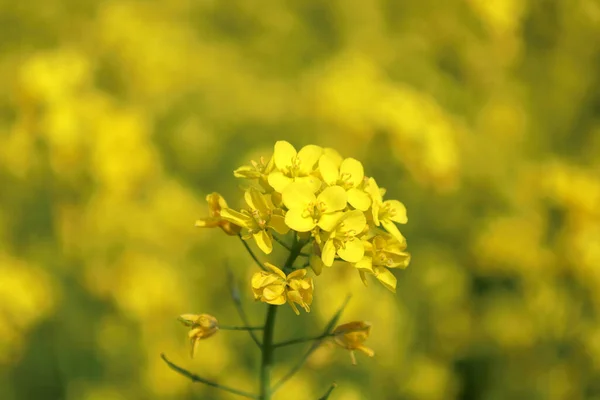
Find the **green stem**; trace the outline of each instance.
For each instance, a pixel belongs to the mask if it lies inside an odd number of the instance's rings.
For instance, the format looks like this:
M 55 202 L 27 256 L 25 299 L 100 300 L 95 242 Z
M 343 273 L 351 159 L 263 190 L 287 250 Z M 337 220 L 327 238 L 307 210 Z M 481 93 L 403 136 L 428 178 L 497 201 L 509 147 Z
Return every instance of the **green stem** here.
M 337 386 L 336 382 L 335 384 L 334 382 L 329 388 L 325 394 L 317 400 L 325 400 L 329 399 L 330 396 L 333 391 Z
M 269 305 L 264 326 L 262 345 L 262 358 L 260 372 L 260 391 L 259 400 L 271 400 L 272 393 L 271 382 L 271 371 L 273 362 L 275 347 L 273 342 L 276 314 L 278 305 Z M 287 273 L 293 268 L 293 264 L 300 254 L 305 243 L 297 240 L 296 236 L 294 236 L 294 241 L 287 259 L 283 267 L 283 271 Z
M 268 307 L 262 343 L 262 358 L 260 376 L 260 400 L 270 400 L 271 396 L 270 375 L 273 362 L 274 348 L 272 344 L 274 331 L 275 319 L 278 306 L 276 305 L 269 305 Z
M 322 339 L 316 339 L 312 344 L 308 350 L 295 366 L 292 367 L 288 373 L 279 380 L 274 386 L 272 390 L 273 394 L 275 392 L 297 373 L 302 367 L 306 361 L 315 350 L 317 350 L 322 342 Z M 336 325 L 340 318 L 343 311 L 350 300 L 349 294 L 342 305 L 328 323 L 323 332 L 322 336 L 326 337 L 326 336 L 331 334 Z
M 225 391 L 242 396 L 248 398 L 255 399 L 259 398 L 256 395 L 225 386 L 212 381 L 206 379 L 192 373 L 180 367 L 168 360 L 164 354 L 161 354 L 161 357 L 166 364 L 172 369 L 182 375 L 190 379 L 194 382 L 199 382 L 219 389 Z
M 227 326 L 219 325 L 219 329 L 222 330 L 242 331 L 264 330 L 263 326 L 259 327 L 237 326 Z

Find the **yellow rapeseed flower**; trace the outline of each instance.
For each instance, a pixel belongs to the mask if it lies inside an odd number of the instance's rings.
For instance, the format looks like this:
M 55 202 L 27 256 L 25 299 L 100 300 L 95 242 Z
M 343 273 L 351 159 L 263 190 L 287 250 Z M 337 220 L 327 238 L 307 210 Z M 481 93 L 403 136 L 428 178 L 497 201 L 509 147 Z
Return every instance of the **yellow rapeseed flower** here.
M 266 303 L 276 305 L 280 305 L 286 303 L 286 290 L 287 282 L 285 273 L 275 266 L 269 263 L 265 263 L 265 265 L 269 271 L 263 271 L 255 273 L 252 277 L 251 284 L 255 300 L 259 300 Z
M 307 271 L 303 268 L 292 272 L 286 277 L 285 273 L 277 267 L 267 262 L 265 265 L 269 271 L 263 271 L 255 273 L 252 277 L 251 284 L 255 300 L 259 300 L 266 303 L 276 305 L 280 305 L 288 302 L 296 314 L 300 314 L 295 304 L 298 304 L 306 310 L 306 312 L 310 312 L 310 305 L 312 305 L 314 284 L 312 278 L 306 278 Z
M 348 203 L 358 210 L 365 211 L 371 206 L 371 198 L 365 191 L 360 188 L 363 184 L 364 178 L 364 170 L 363 166 L 358 160 L 351 158 L 341 159 L 328 153 L 321 156 L 319 163 L 319 170 L 324 182 L 329 186 L 340 186 L 346 190 L 347 194 Z
M 268 174 L 268 183 L 278 192 L 282 193 L 285 188 L 292 182 L 305 182 L 313 189 L 313 193 L 317 191 L 321 186 L 321 182 L 318 178 L 314 176 L 314 169 L 323 151 L 321 147 L 313 145 L 304 146 L 299 152 L 287 141 L 277 141 L 274 147 L 274 151 L 273 158 L 276 169 Z
M 273 157 L 269 158 L 269 161 L 266 161 L 265 157 L 260 157 L 258 162 L 251 160 L 251 165 L 245 165 L 240 167 L 234 171 L 234 176 L 238 178 L 254 179 L 258 180 L 259 184 L 267 191 L 272 190 L 272 189 L 268 182 L 268 175 L 274 170 L 274 166 Z
M 369 336 L 370 332 L 371 324 L 364 321 L 356 321 L 344 324 L 343 324 L 336 327 L 332 333 L 333 334 L 335 343 L 347 350 L 349 349 L 353 365 L 357 365 L 354 351 L 358 350 L 372 358 L 375 354 L 373 350 L 363 345 Z
M 229 235 L 236 235 L 241 231 L 241 227 L 233 223 L 222 218 L 221 213 L 222 209 L 229 208 L 223 197 L 218 193 L 215 192 L 210 194 L 206 197 L 209 207 L 209 217 L 197 220 L 195 224 L 196 227 L 204 227 L 209 228 L 220 227 L 223 231 Z
M 191 345 L 191 357 L 193 358 L 200 340 L 208 338 L 216 333 L 219 328 L 217 319 L 213 316 L 209 314 L 183 314 L 178 319 L 185 325 L 191 328 L 188 334 Z
M 388 268 L 406 268 L 410 262 L 410 254 L 405 252 L 406 246 L 406 239 L 398 240 L 396 237 L 389 234 L 381 234 L 372 238 L 371 241 L 363 241 L 366 253 L 364 257 L 354 265 L 359 271 L 361 278 L 366 286 L 366 273 L 374 275 L 386 288 L 395 293 L 397 280 L 395 276 L 390 272 Z
M 332 230 L 339 219 L 343 214 L 342 210 L 346 207 L 346 193 L 344 189 L 338 186 L 327 187 L 316 197 L 310 186 L 303 182 L 297 182 L 287 186 L 283 193 L 282 197 L 284 205 L 288 208 L 285 218 L 285 222 L 290 228 L 299 232 L 309 232 L 317 226 L 326 231 Z
M 295 303 L 299 304 L 306 312 L 310 312 L 310 305 L 312 305 L 314 284 L 312 278 L 306 278 L 307 273 L 306 269 L 299 269 L 289 274 L 287 277 L 288 286 L 287 287 L 287 296 L 288 302 L 296 314 L 299 315 L 300 313 L 296 307 Z
M 268 230 L 270 228 L 281 234 L 287 233 L 290 229 L 286 226 L 282 210 L 276 208 L 273 204 L 269 195 L 265 195 L 254 188 L 249 188 L 245 193 L 245 200 L 250 210 L 241 210 L 241 212 L 226 208 L 221 211 L 222 218 L 247 229 L 247 233 L 242 237 L 247 240 L 252 237 L 263 252 L 270 254 L 272 250 L 272 233 Z
M 325 235 L 326 240 L 322 250 L 322 260 L 325 266 L 332 266 L 336 253 L 342 259 L 348 262 L 358 262 L 364 255 L 364 247 L 361 241 L 357 236 L 362 233 L 366 226 L 367 222 L 363 213 L 359 210 L 352 210 L 344 213 L 336 222 L 331 232 Z
M 369 178 L 367 185 L 367 190 L 371 197 L 372 201 L 372 213 L 373 223 L 377 226 L 383 226 L 383 228 L 391 234 L 395 236 L 398 240 L 402 240 L 402 235 L 398 229 L 394 222 L 404 224 L 408 222 L 406 208 L 399 200 L 389 200 L 383 201 L 383 195 L 381 190 L 373 178 Z

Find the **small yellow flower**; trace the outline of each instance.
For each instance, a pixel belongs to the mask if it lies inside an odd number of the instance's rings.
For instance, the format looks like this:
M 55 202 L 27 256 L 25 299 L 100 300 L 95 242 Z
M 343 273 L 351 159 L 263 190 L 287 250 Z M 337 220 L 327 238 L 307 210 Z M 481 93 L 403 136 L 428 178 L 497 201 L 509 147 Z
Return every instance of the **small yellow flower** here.
M 266 303 L 276 305 L 280 305 L 286 303 L 286 292 L 287 282 L 285 273 L 275 266 L 269 263 L 265 263 L 265 266 L 271 271 L 263 271 L 255 273 L 252 277 L 251 284 L 255 300 L 259 300 Z
M 268 229 L 270 228 L 281 234 L 287 233 L 289 229 L 285 223 L 282 210 L 275 208 L 269 196 L 261 193 L 256 188 L 249 188 L 245 193 L 245 200 L 250 209 L 239 212 L 228 208 L 222 209 L 221 214 L 222 218 L 247 229 L 247 233 L 242 237 L 246 240 L 252 237 L 263 252 L 270 254 L 272 250 L 272 234 Z
M 313 175 L 315 166 L 323 152 L 321 147 L 313 145 L 304 146 L 299 152 L 287 141 L 277 141 L 274 147 L 274 151 L 273 158 L 276 170 L 269 173 L 268 182 L 276 191 L 282 193 L 285 188 L 292 182 L 304 182 L 312 188 L 314 194 L 321 186 L 321 181 Z
M 371 206 L 371 198 L 365 191 L 360 189 L 364 180 L 364 169 L 362 165 L 358 160 L 351 158 L 347 158 L 343 160 L 329 154 L 324 154 L 319 161 L 319 170 L 324 182 L 329 186 L 337 185 L 343 187 L 347 192 L 348 203 L 358 210 L 365 211 Z
M 404 251 L 406 248 L 406 241 L 403 237 L 401 241 L 388 234 L 383 234 L 373 237 L 370 242 L 364 240 L 363 244 L 367 253 L 355 266 L 359 271 L 361 278 L 366 286 L 366 279 L 365 274 L 369 273 L 375 276 L 386 288 L 395 293 L 396 289 L 397 279 L 387 268 L 406 268 L 410 262 L 410 254 Z
M 343 214 L 342 210 L 346 207 L 346 193 L 344 189 L 338 186 L 327 187 L 316 197 L 310 186 L 302 182 L 289 184 L 283 192 L 283 202 L 288 209 L 285 218 L 285 222 L 290 228 L 299 232 L 309 232 L 317 226 L 326 231 L 329 231 L 334 228 L 335 224 Z
M 276 305 L 281 305 L 288 302 L 296 314 L 299 314 L 296 303 L 305 309 L 306 312 L 310 312 L 310 305 L 312 305 L 314 284 L 312 278 L 306 278 L 307 271 L 303 268 L 292 272 L 287 277 L 283 271 L 270 263 L 264 263 L 269 270 L 255 273 L 252 278 L 251 283 L 255 300 L 259 300 L 266 303 Z
M 238 168 L 234 171 L 234 176 L 238 178 L 257 179 L 260 185 L 266 190 L 272 189 L 268 182 L 268 175 L 273 171 L 274 167 L 273 157 L 271 157 L 268 162 L 264 157 L 260 157 L 258 162 L 251 160 L 251 165 L 245 165 Z
M 334 336 L 335 343 L 345 349 L 350 351 L 353 366 L 357 364 L 354 352 L 354 350 L 359 350 L 371 358 L 375 354 L 373 350 L 363 345 L 369 336 L 370 332 L 371 324 L 363 321 L 356 321 L 337 326 L 332 333 Z
M 200 340 L 208 338 L 216 333 L 219 328 L 217 319 L 213 316 L 209 314 L 183 314 L 178 319 L 185 325 L 191 328 L 188 334 L 191 344 L 191 357 L 193 358 Z
M 389 200 L 383 201 L 383 197 L 382 192 L 373 178 L 369 178 L 367 185 L 367 190 L 371 197 L 372 201 L 372 213 L 373 223 L 377 226 L 383 226 L 386 231 L 395 236 L 398 240 L 402 240 L 402 235 L 398 229 L 394 222 L 404 224 L 408 222 L 406 208 L 399 200 Z
M 234 236 L 240 233 L 241 227 L 231 222 L 226 220 L 221 217 L 221 211 L 228 207 L 226 202 L 222 196 L 218 193 L 215 192 L 210 194 L 206 197 L 209 207 L 209 217 L 207 218 L 197 220 L 195 224 L 196 227 L 204 227 L 209 228 L 220 227 L 226 234 Z
M 366 219 L 363 213 L 359 210 L 352 210 L 344 213 L 334 226 L 330 233 L 326 235 L 326 240 L 322 250 L 322 260 L 325 266 L 332 266 L 336 254 L 345 261 L 352 262 L 357 262 L 363 258 L 364 254 L 364 247 L 361 241 L 357 236 L 362 233 L 366 226 Z
M 299 315 L 300 313 L 296 307 L 295 303 L 299 304 L 306 312 L 310 312 L 310 305 L 312 305 L 314 284 L 312 278 L 306 278 L 307 273 L 306 269 L 299 269 L 289 274 L 287 277 L 288 286 L 287 287 L 287 296 L 288 302 L 296 314 Z

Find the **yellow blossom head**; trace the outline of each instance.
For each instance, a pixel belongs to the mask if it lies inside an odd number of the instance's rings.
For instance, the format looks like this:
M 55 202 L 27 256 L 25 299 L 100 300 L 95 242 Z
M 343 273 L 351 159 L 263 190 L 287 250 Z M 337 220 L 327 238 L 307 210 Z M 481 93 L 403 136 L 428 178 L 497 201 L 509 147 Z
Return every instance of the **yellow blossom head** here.
M 271 196 L 260 192 L 258 189 L 251 187 L 244 193 L 244 197 L 249 209 L 244 209 L 238 212 L 230 208 L 226 208 L 221 211 L 222 218 L 230 222 L 246 229 L 244 239 L 253 238 L 260 249 L 267 254 L 270 254 L 272 250 L 272 236 L 271 229 L 281 234 L 287 233 L 289 229 L 284 220 L 283 214 L 283 210 L 278 209 L 271 200 Z
M 206 201 L 208 202 L 209 210 L 209 217 L 197 220 L 195 224 L 196 227 L 204 227 L 209 228 L 220 227 L 226 234 L 234 236 L 240 233 L 241 227 L 221 217 L 221 211 L 228 207 L 226 202 L 222 196 L 218 193 L 214 192 L 206 196 Z
M 362 344 L 366 341 L 370 334 L 371 323 L 363 321 L 355 321 L 337 326 L 332 333 L 335 343 L 345 349 L 350 351 L 353 365 L 356 365 L 356 361 L 354 353 L 355 350 L 359 350 L 370 357 L 374 357 L 374 351 Z
M 321 229 L 328 231 L 332 229 L 343 214 L 343 210 L 347 204 L 347 196 L 345 190 L 338 186 L 326 187 L 317 197 L 313 192 L 312 188 L 304 182 L 296 182 L 287 186 L 283 193 L 283 203 L 288 209 L 285 218 L 286 224 L 291 228 L 299 232 L 307 232 L 313 230 L 317 225 Z
M 269 263 L 264 263 L 268 270 L 255 273 L 252 277 L 251 284 L 255 300 L 259 300 L 266 303 L 276 305 L 280 305 L 286 303 L 286 292 L 285 294 L 287 283 L 285 273 L 275 266 Z
M 332 266 L 336 254 L 343 260 L 349 262 L 357 262 L 364 256 L 364 248 L 361 240 L 357 237 L 363 232 L 367 222 L 363 212 L 359 210 L 352 210 L 344 213 L 335 223 L 330 233 L 326 236 L 326 240 L 322 252 L 322 260 L 325 266 Z
M 219 328 L 217 319 L 213 316 L 209 314 L 183 314 L 178 319 L 185 325 L 191 328 L 188 334 L 191 345 L 191 357 L 193 358 L 200 340 L 208 338 L 216 333 Z
M 313 192 L 318 190 L 321 186 L 321 182 L 314 174 L 315 166 L 323 152 L 321 147 L 313 145 L 308 145 L 297 151 L 288 141 L 277 141 L 274 147 L 274 151 L 273 158 L 275 166 L 275 170 L 269 174 L 268 179 L 269 184 L 277 191 L 281 193 L 291 182 L 304 182 L 313 188 Z

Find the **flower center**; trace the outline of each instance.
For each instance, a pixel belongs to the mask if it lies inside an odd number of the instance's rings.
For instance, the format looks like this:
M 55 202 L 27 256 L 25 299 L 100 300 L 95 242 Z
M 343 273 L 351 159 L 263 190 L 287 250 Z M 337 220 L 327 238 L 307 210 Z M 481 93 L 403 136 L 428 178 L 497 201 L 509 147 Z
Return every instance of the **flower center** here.
M 259 210 L 252 210 L 251 212 L 251 216 L 252 216 L 256 226 L 252 229 L 251 230 L 252 233 L 255 233 L 261 230 L 265 230 L 268 226 L 268 224 L 271 218 L 272 214 L 271 210 L 268 211 L 266 215 L 260 213 Z
M 340 175 L 337 182 L 335 183 L 340 186 L 347 190 L 353 187 L 354 186 L 351 180 L 352 176 L 350 173 L 346 172 L 341 174 Z
M 318 223 L 322 215 L 327 211 L 327 205 L 323 202 L 310 202 L 303 211 L 302 216 L 304 218 L 312 218 L 315 223 Z

